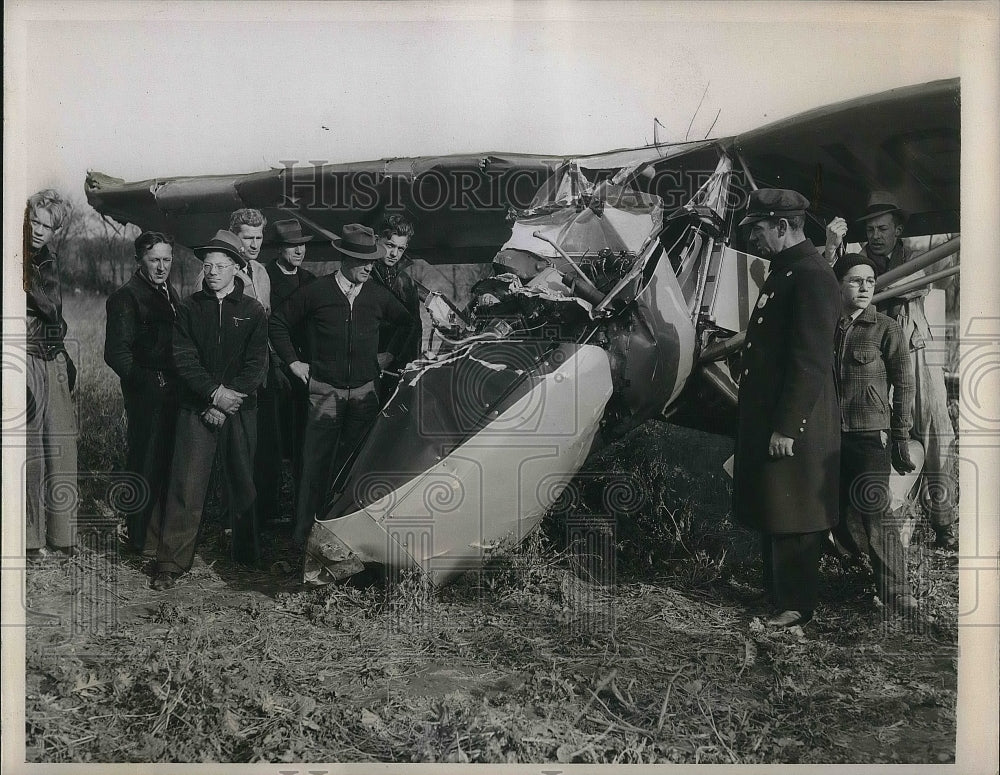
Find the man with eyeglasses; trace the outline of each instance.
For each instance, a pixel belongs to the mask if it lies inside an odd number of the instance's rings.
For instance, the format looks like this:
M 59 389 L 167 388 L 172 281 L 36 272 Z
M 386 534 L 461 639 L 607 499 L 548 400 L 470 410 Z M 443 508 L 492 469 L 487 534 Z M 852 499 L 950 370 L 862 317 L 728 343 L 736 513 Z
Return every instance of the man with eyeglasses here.
M 153 582 L 154 589 L 169 589 L 192 564 L 213 465 L 219 466 L 232 536 L 232 550 L 235 561 L 252 566 L 258 561 L 260 550 L 254 508 L 256 493 L 253 478 L 253 461 L 257 437 L 256 394 L 267 368 L 267 319 L 261 303 L 245 294 L 243 280 L 236 276 L 242 248 L 239 238 L 229 231 L 219 231 L 209 243 L 194 250 L 203 263 L 204 287 L 182 302 L 177 312 L 172 349 L 181 389 L 174 452 Z
M 835 274 L 840 284 L 843 312 L 835 338 L 835 371 L 841 414 L 840 521 L 833 531 L 839 545 L 851 555 L 869 554 L 879 597 L 889 613 L 915 617 L 919 608 L 908 583 L 905 557 L 897 530 L 884 522 L 890 506 L 889 484 L 890 466 L 902 475 L 914 471 L 908 441 L 915 387 L 908 349 L 902 329 L 896 321 L 875 310 L 871 303 L 878 271 L 874 261 L 860 254 L 847 254 L 836 263 Z
M 924 307 L 924 300 L 930 290 L 925 287 L 880 304 L 879 309 L 900 324 L 911 355 L 916 391 L 912 433 L 923 445 L 925 454 L 922 475 L 921 497 L 928 519 L 936 534 L 935 544 L 939 549 L 956 550 L 958 546 L 957 525 L 957 484 L 955 477 L 954 429 L 948 410 L 943 368 L 929 365 L 926 355 L 927 344 L 933 337 Z M 860 253 L 871 260 L 879 274 L 904 265 L 913 258 L 913 250 L 902 240 L 907 215 L 893 195 L 884 191 L 875 191 L 870 196 L 865 214 L 857 220 L 865 227 L 867 241 Z M 835 218 L 827 227 L 827 257 L 832 264 L 848 230 L 843 218 Z

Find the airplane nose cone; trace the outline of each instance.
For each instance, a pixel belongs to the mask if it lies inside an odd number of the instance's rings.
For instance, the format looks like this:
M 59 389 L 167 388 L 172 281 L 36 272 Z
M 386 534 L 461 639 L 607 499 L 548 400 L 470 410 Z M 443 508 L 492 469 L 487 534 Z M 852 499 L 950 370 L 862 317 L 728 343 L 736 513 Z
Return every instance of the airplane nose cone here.
M 396 395 L 380 415 L 349 466 L 338 479 L 324 517 L 316 522 L 307 550 L 311 555 L 331 533 L 348 551 L 324 549 L 325 555 L 399 567 L 421 567 L 439 581 L 480 566 L 488 549 L 508 538 L 518 539 L 535 527 L 587 456 L 612 388 L 607 353 L 597 346 L 537 342 L 504 341 L 481 343 L 432 365 L 405 371 Z

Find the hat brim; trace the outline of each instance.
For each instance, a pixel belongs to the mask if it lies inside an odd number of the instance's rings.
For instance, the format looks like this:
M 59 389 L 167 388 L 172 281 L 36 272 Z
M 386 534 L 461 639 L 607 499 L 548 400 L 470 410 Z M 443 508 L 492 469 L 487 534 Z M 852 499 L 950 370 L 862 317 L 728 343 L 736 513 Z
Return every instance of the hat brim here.
M 907 217 L 906 211 L 898 207 L 893 207 L 891 208 L 879 209 L 865 214 L 857 219 L 855 223 L 863 223 L 874 218 L 889 214 L 898 214 L 904 222 Z
M 310 241 L 314 238 L 312 235 L 295 238 L 282 238 L 277 240 L 278 245 L 296 245 L 303 244 Z
M 758 222 L 765 219 L 771 216 L 764 214 L 748 214 L 742 219 L 738 225 L 740 227 Z
M 344 247 L 342 238 L 333 237 L 331 241 L 332 246 L 339 252 L 350 257 L 363 261 L 371 261 L 373 262 L 385 257 L 387 253 L 385 247 L 380 242 L 376 244 L 376 250 L 373 252 L 358 252 Z
M 201 258 L 203 254 L 210 252 L 218 252 L 227 254 L 234 259 L 238 265 L 242 265 L 246 263 L 245 257 L 239 252 L 229 246 L 215 245 L 209 245 L 191 248 L 196 257 Z

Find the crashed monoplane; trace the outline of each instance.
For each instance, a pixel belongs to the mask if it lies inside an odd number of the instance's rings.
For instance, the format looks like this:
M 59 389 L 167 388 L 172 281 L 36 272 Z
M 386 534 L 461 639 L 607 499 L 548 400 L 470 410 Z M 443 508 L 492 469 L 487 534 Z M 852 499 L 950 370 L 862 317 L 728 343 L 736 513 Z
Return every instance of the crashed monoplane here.
M 432 263 L 490 263 L 494 273 L 476 284 L 464 310 L 431 296 L 429 304 L 442 345 L 404 368 L 397 389 L 334 482 L 307 546 L 306 581 L 343 579 L 370 563 L 423 569 L 438 583 L 481 565 L 494 547 L 529 534 L 594 450 L 652 418 L 730 435 L 734 430 L 741 340 L 768 265 L 747 251 L 737 225 L 748 191 L 758 186 L 795 188 L 813 201 L 807 232 L 821 239 L 827 219 L 860 214 L 869 190 L 892 189 L 909 212 L 909 236 L 959 232 L 960 89 L 957 80 L 921 84 L 818 109 L 735 137 L 656 145 L 589 156 L 537 156 L 493 153 L 284 168 L 246 175 L 159 179 L 129 184 L 92 172 L 87 179 L 87 198 L 100 213 L 120 221 L 171 232 L 184 244 L 200 244 L 238 207 L 259 207 L 271 221 L 292 215 L 322 238 L 352 221 L 372 222 L 384 211 L 405 210 L 418 226 L 409 253 Z M 958 250 L 957 237 L 880 282 L 890 296 L 942 278 L 944 273 L 921 271 Z M 311 250 L 313 260 L 329 257 Z

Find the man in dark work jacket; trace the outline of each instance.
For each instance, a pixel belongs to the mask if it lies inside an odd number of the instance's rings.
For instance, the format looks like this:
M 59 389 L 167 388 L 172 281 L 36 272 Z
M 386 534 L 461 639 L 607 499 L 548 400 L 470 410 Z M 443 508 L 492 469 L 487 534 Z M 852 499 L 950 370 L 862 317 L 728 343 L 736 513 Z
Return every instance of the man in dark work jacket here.
M 748 325 L 739 376 L 739 413 L 734 472 L 734 513 L 739 522 L 762 533 L 763 589 L 781 613 L 768 623 L 782 628 L 802 624 L 811 619 L 818 593 L 819 563 L 829 530 L 838 522 L 840 415 L 834 375 L 834 336 L 841 309 L 840 290 L 831 267 L 802 232 L 808 200 L 796 191 L 763 188 L 751 194 L 744 225 L 752 225 L 750 241 L 760 256 L 770 260 L 770 268 Z
M 377 231 L 379 242 L 385 249 L 386 255 L 374 265 L 372 274 L 374 280 L 392 293 L 405 307 L 413 320 L 419 322 L 421 294 L 409 271 L 412 261 L 404 255 L 414 232 L 412 224 L 399 214 L 391 214 L 383 219 Z M 390 324 L 384 324 L 380 327 L 379 342 L 379 361 L 383 371 L 378 384 L 380 400 L 383 405 L 393 393 L 399 378 L 384 370 L 392 365 L 397 372 L 420 355 L 422 332 L 420 325 L 414 326 L 410 337 L 396 361 L 390 365 L 390 357 L 386 351 L 396 332 Z
M 398 357 L 415 323 L 403 306 L 387 289 L 369 282 L 373 263 L 384 255 L 384 248 L 377 244 L 373 230 L 358 224 L 347 224 L 342 237 L 333 239 L 333 246 L 344 256 L 340 269 L 313 282 L 292 295 L 271 318 L 269 333 L 275 350 L 297 378 L 308 386 L 310 406 L 303 447 L 303 468 L 296 509 L 295 541 L 303 546 L 334 477 L 379 410 L 374 380 L 379 376 L 378 347 L 379 325 L 386 321 L 396 326 L 396 336 L 388 351 Z M 302 361 L 291 340 L 291 332 L 303 321 L 306 326 L 309 363 Z
M 131 550 L 149 557 L 155 557 L 174 436 L 177 408 L 177 378 L 171 350 L 173 328 L 180 299 L 168 280 L 172 264 L 172 238 L 162 233 L 146 231 L 135 240 L 136 271 L 128 282 L 112 294 L 106 302 L 107 320 L 104 359 L 120 378 L 127 420 L 127 448 L 126 469 L 140 478 L 145 485 L 146 498 L 137 499 L 125 516 Z
M 275 449 L 266 450 L 266 454 L 278 454 L 292 461 L 293 481 L 297 483 L 301 477 L 301 451 L 308 410 L 308 394 L 301 380 L 294 376 L 286 364 L 272 352 L 271 357 L 276 368 L 272 372 L 276 396 L 277 428 L 280 436 Z M 271 308 L 277 311 L 285 300 L 300 288 L 316 280 L 316 276 L 302 266 L 308 243 L 314 238 L 310 235 L 304 235 L 300 224 L 295 218 L 274 222 L 275 239 L 278 244 L 277 259 L 267 264 L 266 269 L 271 281 Z M 300 360 L 309 360 L 304 350 L 301 332 L 296 330 L 291 337 Z M 276 501 L 278 486 L 270 497 Z M 262 448 L 259 454 L 265 454 Z M 266 497 L 262 492 L 259 497 Z
M 242 278 L 235 276 L 243 251 L 239 238 L 229 231 L 219 231 L 207 245 L 194 249 L 204 266 L 203 288 L 180 303 L 171 346 L 181 388 L 175 443 L 153 584 L 155 589 L 168 589 L 191 567 L 213 466 L 219 463 L 226 505 L 233 533 L 232 551 L 235 561 L 252 566 L 259 560 L 259 539 L 254 507 L 256 492 L 252 475 L 257 432 L 256 393 L 264 378 L 268 362 L 266 313 L 261 303 L 245 294 Z

